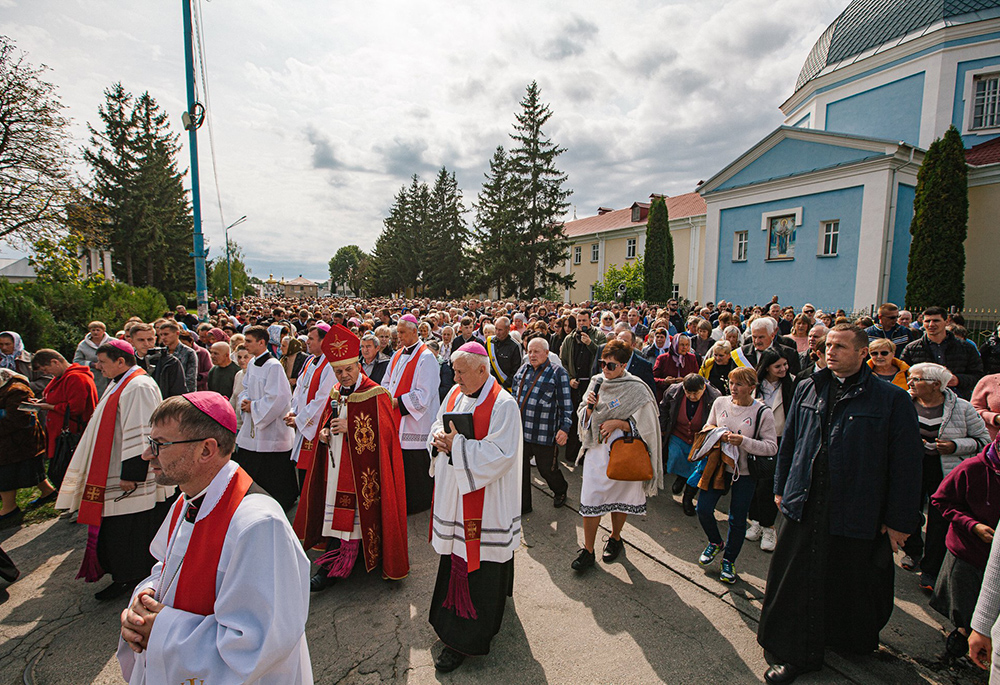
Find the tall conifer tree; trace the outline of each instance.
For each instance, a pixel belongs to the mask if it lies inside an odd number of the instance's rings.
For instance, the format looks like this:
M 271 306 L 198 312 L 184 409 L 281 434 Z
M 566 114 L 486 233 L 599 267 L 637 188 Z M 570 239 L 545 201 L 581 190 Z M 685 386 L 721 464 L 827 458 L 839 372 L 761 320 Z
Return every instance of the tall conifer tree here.
M 670 234 L 668 213 L 665 198 L 657 196 L 650 207 L 647 224 L 644 258 L 644 287 L 645 297 L 648 301 L 664 303 L 672 296 L 674 265 L 674 254 L 672 238 Z
M 468 230 L 464 216 L 466 211 L 455 174 L 442 167 L 430 192 L 426 224 L 424 228 L 422 269 L 423 273 L 424 294 L 433 297 L 465 294 L 466 253 L 465 248 L 468 237 Z
M 938 306 L 961 308 L 964 304 L 965 241 L 967 233 L 968 209 L 967 168 L 963 141 L 957 129 L 952 125 L 942 138 L 935 141 L 928 150 L 918 174 L 913 217 L 910 228 L 911 238 L 907 276 L 906 305 L 911 308 Z
M 520 197 L 520 185 L 513 175 L 510 159 L 502 146 L 498 146 L 493 155 L 475 206 L 476 212 L 473 235 L 474 243 L 475 275 L 470 285 L 485 292 L 495 287 L 498 298 L 516 293 L 517 285 L 515 274 L 518 248 L 520 241 L 519 229 L 523 224 L 523 208 Z

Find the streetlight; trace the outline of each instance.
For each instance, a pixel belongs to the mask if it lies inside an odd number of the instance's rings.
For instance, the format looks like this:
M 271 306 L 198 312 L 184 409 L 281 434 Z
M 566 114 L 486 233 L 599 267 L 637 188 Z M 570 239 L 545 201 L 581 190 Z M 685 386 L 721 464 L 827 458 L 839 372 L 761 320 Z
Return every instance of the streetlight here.
M 248 217 L 245 215 L 240 218 L 225 228 L 225 235 L 227 259 L 228 281 L 229 279 L 228 288 L 229 299 L 231 303 L 233 297 L 232 290 L 232 274 L 231 267 L 230 246 L 228 238 L 228 230 L 246 221 Z

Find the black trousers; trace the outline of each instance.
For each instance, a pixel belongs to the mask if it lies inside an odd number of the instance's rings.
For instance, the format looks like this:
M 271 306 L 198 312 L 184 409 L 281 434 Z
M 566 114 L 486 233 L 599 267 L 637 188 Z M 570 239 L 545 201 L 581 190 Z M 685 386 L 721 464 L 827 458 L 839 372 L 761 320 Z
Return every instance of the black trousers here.
M 300 489 L 296 473 L 296 464 L 290 460 L 291 450 L 280 452 L 259 452 L 237 447 L 232 459 L 241 466 L 259 487 L 276 500 L 285 512 L 295 504 Z
M 774 500 L 773 487 L 773 478 L 768 478 L 757 481 L 754 496 L 749 509 L 748 518 L 756 521 L 763 527 L 773 527 L 777 518 L 778 510 Z
M 926 539 L 922 535 L 921 528 L 909 536 L 903 547 L 905 554 L 920 560 L 920 570 L 932 579 L 936 578 L 939 572 L 947 551 L 945 540 L 949 525 L 937 508 L 928 504 L 929 498 L 937 489 L 943 479 L 940 455 L 924 455 L 921 501 L 921 513 L 923 517 L 923 508 L 927 506 L 926 521 Z
M 522 500 L 521 513 L 525 514 L 532 511 L 531 492 L 531 468 L 530 461 L 534 457 L 538 471 L 554 494 L 561 495 L 566 493 L 568 485 L 559 468 L 557 456 L 558 450 L 557 445 L 544 445 L 535 443 L 523 442 Z
M 406 505 L 407 516 L 430 509 L 433 491 L 433 479 L 429 476 L 430 458 L 428 450 L 424 449 L 409 450 L 403 448 L 402 453 L 404 473 Z

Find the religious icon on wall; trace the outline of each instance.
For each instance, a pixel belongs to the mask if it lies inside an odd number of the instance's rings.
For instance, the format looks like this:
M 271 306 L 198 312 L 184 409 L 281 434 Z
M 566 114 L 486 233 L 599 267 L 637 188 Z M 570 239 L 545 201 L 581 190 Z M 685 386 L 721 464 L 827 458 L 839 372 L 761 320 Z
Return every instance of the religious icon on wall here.
M 771 217 L 769 228 L 769 239 L 768 260 L 794 259 L 796 229 L 794 216 Z

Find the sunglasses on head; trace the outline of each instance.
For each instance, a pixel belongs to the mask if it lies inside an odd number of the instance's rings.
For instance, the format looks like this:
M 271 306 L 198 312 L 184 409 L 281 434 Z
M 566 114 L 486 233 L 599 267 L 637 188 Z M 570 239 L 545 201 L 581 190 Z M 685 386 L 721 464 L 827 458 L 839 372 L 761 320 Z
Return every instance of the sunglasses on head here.
M 622 364 L 618 362 L 609 362 L 601 359 L 600 364 L 601 369 L 607 369 L 610 371 L 615 371 Z
M 871 352 L 872 357 L 873 356 L 891 356 L 893 353 L 888 350 L 879 350 L 881 351 L 877 351 Z

